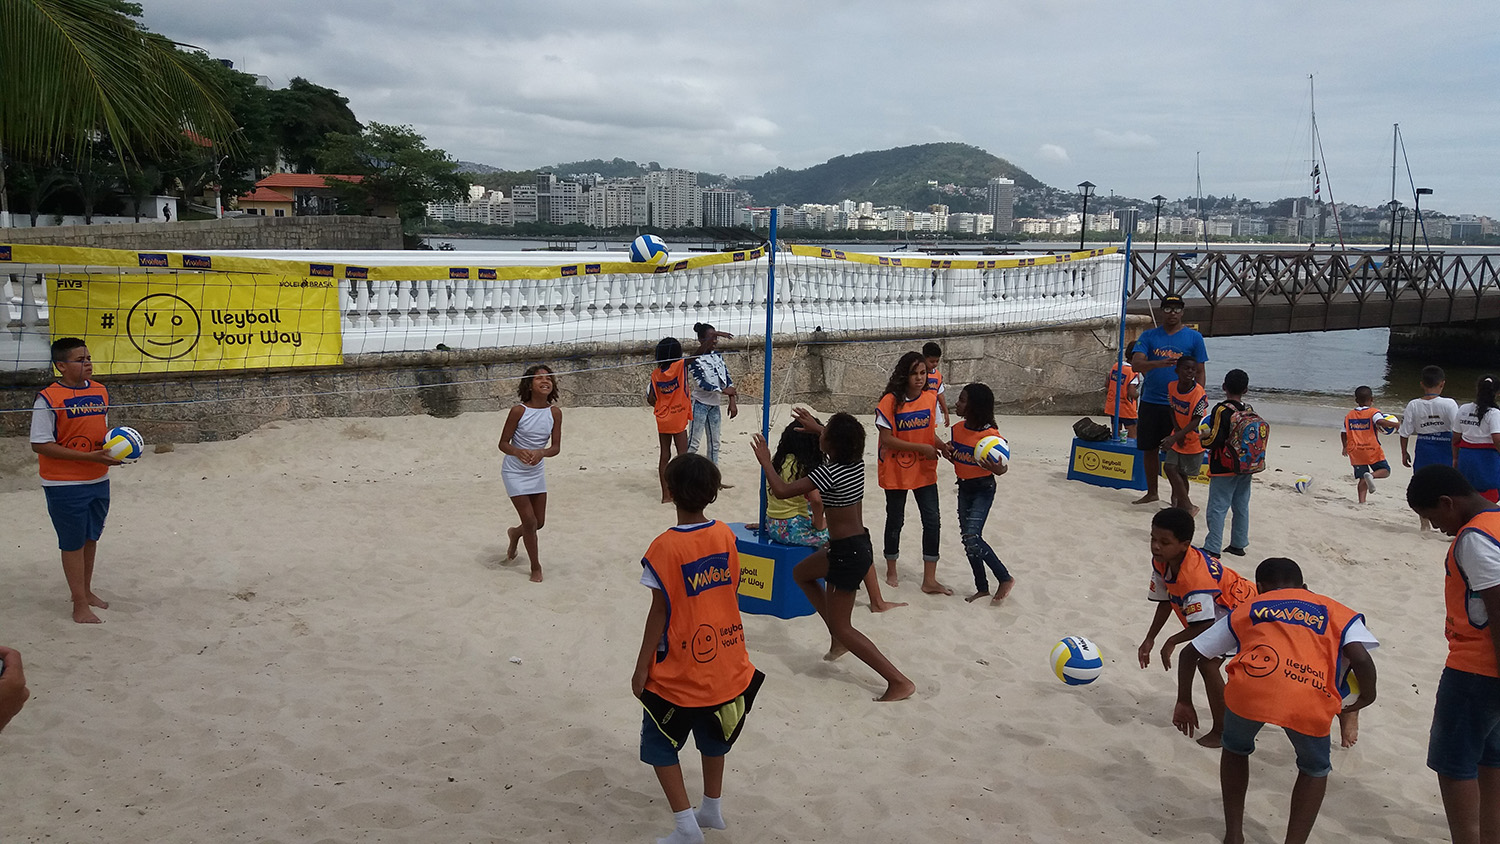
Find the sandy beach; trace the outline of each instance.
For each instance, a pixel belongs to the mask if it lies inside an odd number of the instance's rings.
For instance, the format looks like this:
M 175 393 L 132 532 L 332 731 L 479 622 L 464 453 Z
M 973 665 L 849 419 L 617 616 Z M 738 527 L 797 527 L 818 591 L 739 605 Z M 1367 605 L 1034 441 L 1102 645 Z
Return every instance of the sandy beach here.
M 546 462 L 551 498 L 541 541 L 545 583 L 530 584 L 525 559 L 504 562 L 505 528 L 514 523 L 495 447 L 503 414 L 275 422 L 235 441 L 184 445 L 112 471 L 113 505 L 100 552 L 94 590 L 112 603 L 102 626 L 72 624 L 55 539 L 25 440 L 0 439 L 0 487 L 6 587 L 0 594 L 0 642 L 23 651 L 33 699 L 0 738 L 4 842 L 378 842 L 648 842 L 670 830 L 670 814 L 650 769 L 637 760 L 640 710 L 628 687 L 650 593 L 638 584 L 641 552 L 674 518 L 657 500 L 656 439 L 649 409 L 566 409 L 563 454 Z M 900 588 L 885 593 L 911 606 L 876 616 L 857 606 L 855 621 L 919 687 L 911 701 L 876 705 L 879 676 L 852 658 L 823 662 L 828 636 L 817 618 L 744 617 L 751 658 L 768 678 L 725 777 L 726 832 L 707 832 L 709 842 L 932 842 L 1217 841 L 1222 831 L 1217 752 L 1202 749 L 1170 726 L 1176 675 L 1136 667 L 1135 649 L 1150 622 L 1148 509 L 1129 504 L 1136 494 L 1064 480 L 1072 417 L 1002 418 L 1014 452 L 986 532 L 1019 583 L 1002 607 L 962 601 L 973 584 L 958 538 L 951 468 L 941 468 L 942 577 L 956 596 L 922 596 L 916 507 L 909 510 Z M 1378 638 L 1379 703 L 1364 712 L 1358 747 L 1334 752 L 1334 772 L 1313 841 L 1446 841 L 1435 778 L 1423 763 L 1436 683 L 1444 658 L 1441 563 L 1447 538 L 1420 534 L 1406 506 L 1397 439 L 1383 438 L 1395 473 L 1360 507 L 1334 429 L 1275 424 L 1270 469 L 1254 482 L 1251 556 L 1225 560 L 1248 577 L 1266 555 L 1300 561 L 1311 586 L 1364 613 Z M 1252 762 L 1246 831 L 1252 841 L 1280 841 L 1294 769 L 1290 745 L 1268 729 Z M 724 427 L 726 491 L 708 514 L 729 522 L 755 519 L 759 478 L 747 445 L 760 413 L 751 408 Z M 1066 688 L 1048 670 L 1049 649 L 1068 634 L 1090 637 L 1105 655 L 1105 673 L 1090 687 Z M 877 537 L 884 518 L 870 446 L 865 520 Z M 683 754 L 690 795 L 699 795 L 697 754 Z M 1302 472 L 1316 479 L 1307 495 L 1291 489 Z

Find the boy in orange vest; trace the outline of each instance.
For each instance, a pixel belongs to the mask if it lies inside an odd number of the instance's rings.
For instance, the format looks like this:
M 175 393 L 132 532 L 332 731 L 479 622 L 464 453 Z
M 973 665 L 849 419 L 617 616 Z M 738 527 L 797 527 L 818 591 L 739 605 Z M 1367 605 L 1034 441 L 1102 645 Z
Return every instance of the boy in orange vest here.
M 1354 393 L 1356 407 L 1345 416 L 1340 436 L 1344 455 L 1350 459 L 1357 482 L 1359 503 L 1366 504 L 1368 492 L 1374 489 L 1374 480 L 1390 477 L 1390 467 L 1378 438 L 1379 431 L 1392 432 L 1400 425 L 1373 406 L 1373 392 L 1369 386 L 1359 386 Z
M 51 345 L 51 357 L 60 379 L 39 392 L 34 404 L 30 434 L 31 448 L 38 456 L 40 476 L 50 516 L 57 534 L 64 572 L 73 606 L 72 616 L 76 623 L 102 623 L 93 608 L 106 609 L 109 604 L 91 591 L 96 550 L 110 505 L 109 467 L 122 463 L 103 451 L 110 397 L 103 385 L 93 381 L 91 356 L 83 339 L 62 337 Z
M 945 398 L 946 387 L 945 380 L 938 368 L 942 357 L 942 350 L 940 345 L 935 342 L 929 341 L 924 344 L 922 352 L 927 368 L 927 389 L 935 391 L 937 395 L 938 406 L 942 414 L 944 427 L 951 427 L 949 410 Z
M 1152 576 L 1147 598 L 1158 605 L 1147 634 L 1137 651 L 1141 669 L 1148 667 L 1155 639 L 1170 615 L 1175 614 L 1184 627 L 1164 643 L 1160 654 L 1164 670 L 1170 669 L 1172 652 L 1177 646 L 1194 638 L 1255 593 L 1253 584 L 1191 544 L 1195 527 L 1193 517 L 1185 510 L 1173 507 L 1161 510 L 1153 517 L 1151 529 Z M 1209 707 L 1213 717 L 1213 728 L 1197 741 L 1204 747 L 1218 747 L 1223 725 L 1223 680 L 1219 672 L 1219 661 L 1204 662 L 1200 667 Z
M 644 706 L 640 760 L 652 766 L 674 815 L 675 829 L 658 844 L 695 844 L 704 840 L 702 828 L 725 829 L 720 804 L 726 756 L 739 734 L 764 677 L 748 659 L 737 598 L 740 567 L 734 534 L 726 524 L 706 517 L 702 511 L 716 499 L 722 477 L 717 467 L 706 457 L 691 453 L 676 456 L 666 467 L 666 483 L 677 513 L 677 524 L 654 540 L 643 559 L 642 583 L 653 591 L 631 690 Z M 704 786 L 702 802 L 695 813 L 690 804 L 677 754 L 691 732 L 702 758 Z
M 1407 490 L 1407 503 L 1416 514 L 1453 538 L 1445 559 L 1445 632 L 1450 648 L 1437 692 L 1426 765 L 1436 772 L 1452 839 L 1455 844 L 1476 844 L 1493 841 L 1497 831 L 1493 820 L 1500 815 L 1500 644 L 1500 534 L 1500 509 L 1477 492 L 1457 469 L 1437 463 L 1416 470 Z
M 1296 844 L 1307 841 L 1322 803 L 1331 766 L 1331 727 L 1334 716 L 1366 707 L 1376 699 L 1376 669 L 1368 651 L 1379 646 L 1365 625 L 1363 616 L 1329 598 L 1307 590 L 1298 564 L 1286 558 L 1269 558 L 1256 571 L 1257 596 L 1245 602 L 1183 648 L 1179 670 L 1179 692 L 1172 723 L 1190 737 L 1199 724 L 1190 698 L 1194 668 L 1203 659 L 1235 654 L 1227 664 L 1226 711 L 1220 772 L 1226 829 L 1224 842 L 1243 843 L 1243 818 L 1249 775 L 1249 756 L 1254 752 L 1256 735 L 1266 723 L 1282 727 L 1293 745 L 1299 774 L 1292 790 L 1286 842 Z M 1359 687 L 1359 700 L 1344 708 L 1338 681 L 1351 665 Z
M 1177 381 L 1167 387 L 1168 405 L 1173 413 L 1174 431 L 1161 442 L 1161 462 L 1170 485 L 1172 506 L 1182 508 L 1195 517 L 1200 509 L 1190 501 L 1190 479 L 1198 475 L 1203 462 L 1205 450 L 1200 441 L 1198 428 L 1209 410 L 1205 388 L 1196 381 L 1198 364 L 1192 355 L 1183 355 L 1176 362 Z

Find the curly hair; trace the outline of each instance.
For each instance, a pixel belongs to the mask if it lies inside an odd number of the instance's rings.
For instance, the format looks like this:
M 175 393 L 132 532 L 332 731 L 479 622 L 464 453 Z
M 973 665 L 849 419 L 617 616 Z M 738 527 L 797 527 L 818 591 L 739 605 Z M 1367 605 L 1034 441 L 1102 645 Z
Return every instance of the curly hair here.
M 559 396 L 556 374 L 551 368 L 543 364 L 537 364 L 526 369 L 518 384 L 517 393 L 522 402 L 528 402 L 532 400 L 532 381 L 535 376 L 544 373 L 552 378 L 553 389 L 549 392 L 547 400 L 549 404 L 556 402 Z
M 823 455 L 819 446 L 819 435 L 802 429 L 797 422 L 791 422 L 783 431 L 772 459 L 773 465 L 779 473 L 785 468 L 785 462 L 788 458 L 793 459 L 797 478 L 805 476 L 822 462 Z
M 894 395 L 896 399 L 896 405 L 898 409 L 905 403 L 908 380 L 914 367 L 919 364 L 925 366 L 925 359 L 919 351 L 908 351 L 899 359 L 882 394 L 882 400 L 885 395 Z

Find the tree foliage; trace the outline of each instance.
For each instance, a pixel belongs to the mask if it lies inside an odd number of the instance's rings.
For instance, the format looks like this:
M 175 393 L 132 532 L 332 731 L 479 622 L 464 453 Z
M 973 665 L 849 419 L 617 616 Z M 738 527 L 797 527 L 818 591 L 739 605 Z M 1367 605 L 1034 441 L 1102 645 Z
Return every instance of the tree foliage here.
M 779 168 L 754 179 L 743 180 L 735 186 L 750 192 L 757 203 L 767 205 L 814 203 L 831 204 L 846 199 L 910 208 L 923 208 L 935 202 L 956 205 L 931 189 L 928 182 L 983 188 L 994 177 L 1012 178 L 1020 188 L 1041 187 L 1041 183 L 1023 170 L 976 147 L 957 143 L 935 143 L 836 157 L 823 164 L 797 171 Z
M 345 208 L 356 213 L 369 214 L 384 206 L 395 206 L 403 219 L 415 222 L 424 218 L 426 203 L 447 199 L 458 199 L 464 195 L 469 180 L 456 171 L 456 163 L 445 151 L 426 147 L 425 138 L 408 126 L 395 126 L 372 122 L 359 134 L 335 133 L 328 135 L 316 158 L 320 172 L 364 176 L 359 183 L 337 182 L 330 183 Z

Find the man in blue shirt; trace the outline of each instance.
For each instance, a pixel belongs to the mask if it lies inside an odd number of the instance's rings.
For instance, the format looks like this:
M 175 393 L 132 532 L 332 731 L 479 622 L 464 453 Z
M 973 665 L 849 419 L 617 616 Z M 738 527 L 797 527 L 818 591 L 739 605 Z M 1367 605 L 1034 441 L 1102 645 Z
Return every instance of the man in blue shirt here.
M 1162 298 L 1160 305 L 1164 323 L 1145 332 L 1137 339 L 1130 366 L 1144 378 L 1138 406 L 1137 447 L 1143 451 L 1147 489 L 1145 495 L 1133 503 L 1142 504 L 1158 501 L 1158 483 L 1160 471 L 1160 447 L 1163 440 L 1173 433 L 1175 427 L 1173 413 L 1168 398 L 1168 389 L 1178 379 L 1175 370 L 1177 358 L 1190 354 L 1197 362 L 1197 382 L 1205 384 L 1207 353 L 1202 336 L 1198 331 L 1183 325 L 1184 300 L 1180 295 L 1170 294 Z

